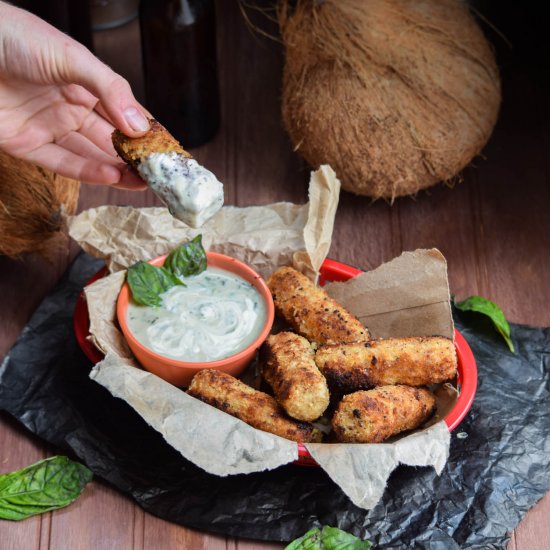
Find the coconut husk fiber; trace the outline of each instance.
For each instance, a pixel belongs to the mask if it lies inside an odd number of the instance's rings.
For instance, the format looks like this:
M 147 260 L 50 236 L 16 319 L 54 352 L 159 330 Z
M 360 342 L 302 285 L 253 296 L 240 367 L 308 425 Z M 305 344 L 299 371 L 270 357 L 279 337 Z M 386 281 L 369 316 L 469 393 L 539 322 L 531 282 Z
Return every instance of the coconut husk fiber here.
M 67 244 L 67 240 L 63 213 L 75 214 L 79 192 L 79 182 L 59 175 L 19 159 L 14 158 L 0 151 L 0 255 L 16 257 L 29 253 L 36 253 L 49 259 L 63 246 Z
M 497 119 L 501 97 L 499 75 L 492 49 L 463 0 L 299 0 L 292 5 L 286 0 L 279 3 L 278 17 L 285 50 L 282 101 L 283 122 L 295 148 L 310 165 L 330 164 L 336 172 L 344 189 L 360 195 L 389 199 L 414 193 L 441 181 L 451 181 L 484 148 Z

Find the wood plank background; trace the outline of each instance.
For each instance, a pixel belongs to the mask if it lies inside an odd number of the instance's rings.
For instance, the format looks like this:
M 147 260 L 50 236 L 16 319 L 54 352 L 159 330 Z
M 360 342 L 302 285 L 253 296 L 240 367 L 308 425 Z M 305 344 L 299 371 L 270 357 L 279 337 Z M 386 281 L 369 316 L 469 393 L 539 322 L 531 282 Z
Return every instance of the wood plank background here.
M 448 260 L 451 291 L 459 298 L 478 293 L 500 303 L 511 321 L 550 326 L 549 252 L 550 222 L 550 106 L 549 53 L 543 21 L 536 13 L 536 4 L 491 7 L 487 1 L 477 5 L 510 40 L 512 48 L 489 29 L 490 38 L 495 42 L 503 77 L 503 105 L 498 125 L 482 157 L 464 171 L 463 181 L 451 189 L 441 184 L 415 198 L 399 199 L 393 206 L 345 193 L 341 196 L 330 257 L 365 269 L 372 268 L 404 251 L 422 247 L 438 247 Z M 198 160 L 216 173 L 225 185 L 226 203 L 243 206 L 284 200 L 299 203 L 306 202 L 309 168 L 294 154 L 281 125 L 279 98 L 283 56 L 280 44 L 260 37 L 248 30 L 237 3 L 217 1 L 222 123 L 219 134 L 211 143 L 193 151 Z M 17 523 L 0 521 L 0 550 L 69 550 L 153 549 L 263 550 L 283 548 L 282 544 L 239 540 L 198 532 L 155 518 L 100 480 L 93 481 L 78 501 L 66 509 Z M 70 255 L 61 255 L 52 265 L 34 257 L 16 261 L 0 257 L 0 357 L 4 356 L 36 306 L 65 269 Z M 138 27 L 135 21 L 121 28 L 95 34 L 95 52 L 131 82 L 138 97 L 142 98 Z M 0 412 L 0 472 L 12 471 L 56 452 Z M 550 496 L 546 496 L 525 518 L 513 533 L 508 550 L 542 550 L 550 539 Z M 132 193 L 103 187 L 83 186 L 78 209 L 108 204 L 158 205 L 150 192 Z

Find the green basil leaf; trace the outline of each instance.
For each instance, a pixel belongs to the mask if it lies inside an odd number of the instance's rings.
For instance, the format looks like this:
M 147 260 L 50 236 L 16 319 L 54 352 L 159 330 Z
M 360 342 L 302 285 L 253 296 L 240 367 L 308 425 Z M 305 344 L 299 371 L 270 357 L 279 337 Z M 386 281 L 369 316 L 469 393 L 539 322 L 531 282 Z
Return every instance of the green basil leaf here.
M 324 526 L 321 533 L 321 540 L 325 550 L 366 550 L 370 549 L 372 545 L 369 541 L 361 539 L 351 534 L 337 528 L 328 526 Z
M 372 545 L 369 541 L 364 541 L 357 537 L 340 529 L 328 526 L 323 526 L 322 530 L 318 528 L 313 528 L 301 537 L 295 540 L 285 547 L 285 550 L 366 550 L 370 549 Z
M 165 260 L 164 267 L 179 277 L 185 277 L 198 274 L 205 270 L 207 266 L 207 256 L 202 244 L 202 235 L 198 235 L 189 242 L 182 245 L 172 251 Z
M 160 294 L 177 285 L 181 285 L 185 286 L 183 282 L 177 278 L 174 274 L 163 267 L 154 266 L 146 262 L 140 261 L 129 268 L 127 274 L 127 281 L 131 290 L 133 299 L 137 304 L 152 306 L 161 306 L 161 301 Z
M 321 541 L 321 530 L 318 528 L 313 528 L 310 530 L 301 537 L 293 541 L 288 545 L 286 546 L 284 550 L 324 550 L 324 547 Z
M 0 518 L 10 520 L 21 520 L 45 512 L 67 506 L 79 497 L 87 483 L 92 480 L 92 472 L 86 467 L 63 456 L 54 456 L 17 471 L 11 473 L 0 475 Z
M 506 342 L 510 351 L 515 352 L 515 350 L 511 336 L 511 330 L 503 312 L 499 306 L 493 302 L 480 296 L 472 296 L 459 303 L 455 301 L 454 304 L 457 309 L 468 312 L 469 311 L 480 313 L 489 317 L 497 330 L 502 336 Z

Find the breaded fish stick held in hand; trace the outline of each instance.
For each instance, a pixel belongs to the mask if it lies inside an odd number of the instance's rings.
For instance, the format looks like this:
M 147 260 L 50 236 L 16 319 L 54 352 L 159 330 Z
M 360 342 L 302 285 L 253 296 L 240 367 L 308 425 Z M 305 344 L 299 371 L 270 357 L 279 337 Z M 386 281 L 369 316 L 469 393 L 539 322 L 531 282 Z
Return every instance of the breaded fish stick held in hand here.
M 223 186 L 212 173 L 200 165 L 158 121 L 150 119 L 151 128 L 143 137 L 129 138 L 117 130 L 113 132 L 112 139 L 115 149 L 122 159 L 132 166 L 148 184 L 151 189 L 166 205 L 172 215 L 192 227 L 199 227 L 216 213 L 222 207 L 224 199 Z
M 289 416 L 302 421 L 313 421 L 319 418 L 328 406 L 329 402 L 329 392 L 325 378 L 314 363 L 314 352 L 308 340 L 296 334 L 289 332 L 281 332 L 267 338 L 260 351 L 260 360 L 262 364 L 262 376 L 271 386 L 278 402 L 286 411 Z
M 320 442 L 322 438 L 322 433 L 310 424 L 289 418 L 273 397 L 252 388 L 228 374 L 211 369 L 205 369 L 198 372 L 194 377 L 188 389 L 188 394 L 205 402 L 245 422 L 253 427 L 296 442 Z
M 435 410 L 435 397 L 430 391 L 424 388 L 416 388 L 400 385 L 383 386 L 367 391 L 359 391 L 345 396 L 336 409 L 332 421 L 333 430 L 337 441 L 345 443 L 379 443 L 396 434 L 416 428 L 428 420 Z
M 276 310 L 294 329 L 297 333 L 318 344 L 363 341 L 369 340 L 370 336 L 367 328 L 363 326 L 359 320 L 334 300 L 326 294 L 324 290 L 318 287 L 304 275 L 291 267 L 283 267 L 272 274 L 267 283 L 272 293 Z

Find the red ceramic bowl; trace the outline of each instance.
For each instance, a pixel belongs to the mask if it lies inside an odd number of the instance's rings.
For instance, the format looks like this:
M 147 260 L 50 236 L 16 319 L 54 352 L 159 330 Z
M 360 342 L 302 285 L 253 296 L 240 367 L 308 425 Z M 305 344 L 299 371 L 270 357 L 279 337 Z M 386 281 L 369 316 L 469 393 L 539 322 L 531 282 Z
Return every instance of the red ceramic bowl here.
M 271 330 L 274 319 L 274 306 L 272 296 L 264 280 L 254 270 L 244 263 L 229 256 L 212 252 L 207 252 L 208 266 L 218 268 L 235 274 L 254 286 L 263 299 L 266 307 L 266 320 L 259 336 L 249 345 L 241 351 L 228 357 L 208 362 L 189 362 L 176 360 L 157 354 L 137 340 L 129 328 L 127 322 L 127 311 L 131 295 L 128 283 L 124 284 L 120 292 L 117 302 L 117 318 L 121 329 L 130 348 L 139 362 L 144 368 L 176 386 L 187 387 L 196 373 L 204 369 L 212 369 L 221 371 L 237 377 L 244 371 Z M 167 255 L 149 261 L 153 265 L 162 266 Z
M 459 396 L 454 406 L 444 420 L 451 432 L 458 426 L 469 410 L 473 401 L 477 387 L 477 369 L 475 360 L 471 350 L 463 336 L 455 329 L 455 344 L 458 360 L 458 374 L 457 381 Z M 102 354 L 87 339 L 89 332 L 89 319 L 86 305 L 82 295 L 77 302 L 74 318 L 74 324 L 77 340 L 87 356 L 95 363 L 103 358 Z M 361 273 L 361 270 L 333 260 L 328 259 L 323 262 L 320 272 L 320 284 L 330 281 L 345 281 Z M 299 457 L 297 461 L 298 465 L 316 466 L 317 464 L 311 456 L 304 445 L 298 443 L 298 451 Z M 90 284 L 106 274 L 106 270 L 102 269 L 86 284 Z

